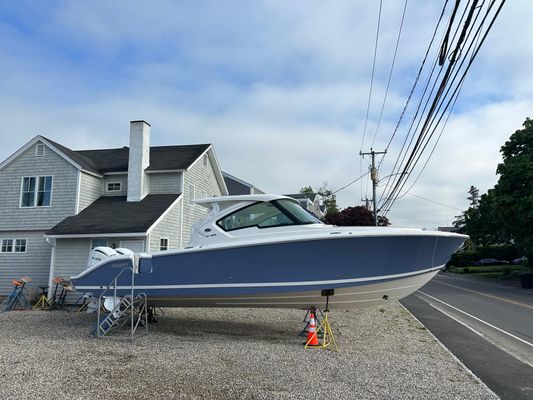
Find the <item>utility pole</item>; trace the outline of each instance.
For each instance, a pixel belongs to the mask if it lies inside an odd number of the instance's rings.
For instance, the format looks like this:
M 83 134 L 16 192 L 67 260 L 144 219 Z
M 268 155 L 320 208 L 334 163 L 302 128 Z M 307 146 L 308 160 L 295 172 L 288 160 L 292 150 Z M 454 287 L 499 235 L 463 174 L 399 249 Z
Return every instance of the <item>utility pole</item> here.
M 374 224 L 376 226 L 378 225 L 377 220 L 377 216 L 376 193 L 376 189 L 379 179 L 377 170 L 375 166 L 375 154 L 386 154 L 386 150 L 382 152 L 376 152 L 371 147 L 370 152 L 364 153 L 360 151 L 360 156 L 364 157 L 366 155 L 371 155 L 372 160 L 372 164 L 370 172 L 371 174 L 371 178 L 373 185 L 373 196 L 372 200 L 373 204 Z

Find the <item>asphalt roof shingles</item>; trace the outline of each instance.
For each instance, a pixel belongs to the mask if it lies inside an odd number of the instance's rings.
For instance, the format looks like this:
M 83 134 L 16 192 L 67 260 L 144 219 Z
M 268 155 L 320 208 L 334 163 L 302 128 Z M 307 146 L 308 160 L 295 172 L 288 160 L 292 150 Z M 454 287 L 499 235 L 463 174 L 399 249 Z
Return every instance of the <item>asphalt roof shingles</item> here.
M 83 168 L 91 172 L 102 174 L 112 172 L 126 172 L 128 169 L 129 153 L 129 147 L 111 149 L 91 150 L 72 150 L 62 145 L 47 138 L 44 138 L 60 151 Z M 161 146 L 150 147 L 150 164 L 146 171 L 185 170 L 203 153 L 210 147 L 210 144 L 195 144 L 191 145 Z
M 105 196 L 101 197 L 77 215 L 69 217 L 64 220 L 50 230 L 45 233 L 48 235 L 63 235 L 121 233 L 129 233 L 146 232 L 156 221 L 172 204 L 181 194 L 156 194 L 146 196 L 143 200 L 136 202 L 127 202 L 126 196 Z

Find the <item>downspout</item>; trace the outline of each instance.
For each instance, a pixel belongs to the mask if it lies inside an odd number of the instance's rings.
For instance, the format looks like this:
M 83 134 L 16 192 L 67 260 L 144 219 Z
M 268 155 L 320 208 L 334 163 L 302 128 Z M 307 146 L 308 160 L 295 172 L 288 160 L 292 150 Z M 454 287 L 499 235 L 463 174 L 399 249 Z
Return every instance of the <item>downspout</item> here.
M 49 274 L 48 287 L 48 294 L 50 294 L 52 289 L 52 281 L 54 277 L 55 269 L 55 263 L 56 243 L 56 239 L 51 240 L 50 238 L 46 237 L 45 240 L 52 248 L 52 249 Z
M 184 189 L 185 185 L 184 181 L 185 177 L 185 172 L 182 172 L 181 177 L 181 183 L 180 187 L 181 193 L 181 197 L 180 201 L 181 201 L 180 219 L 180 223 L 179 230 L 180 230 L 179 237 L 179 248 L 183 248 L 183 231 L 184 219 L 183 221 L 184 215 L 184 196 L 185 198 Z

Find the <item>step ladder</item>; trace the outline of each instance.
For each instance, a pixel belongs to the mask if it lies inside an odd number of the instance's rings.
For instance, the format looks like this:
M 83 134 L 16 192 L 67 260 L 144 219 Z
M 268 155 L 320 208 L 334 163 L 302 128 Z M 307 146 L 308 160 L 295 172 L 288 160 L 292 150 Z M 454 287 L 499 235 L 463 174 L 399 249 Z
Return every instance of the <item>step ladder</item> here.
M 136 268 L 134 259 L 132 259 L 132 265 L 122 269 L 102 292 L 99 297 L 99 305 L 97 313 L 97 321 L 95 326 L 90 331 L 91 335 L 101 338 L 112 333 L 116 336 L 119 331 L 125 332 L 123 328 L 129 328 L 129 338 L 133 341 L 135 334 L 139 327 L 143 327 L 146 334 L 148 331 L 148 314 L 147 297 L 145 293 L 134 293 L 135 277 L 139 268 Z M 121 297 L 117 296 L 118 279 L 127 272 L 131 273 L 131 280 L 128 286 L 129 294 Z M 122 283 L 121 288 L 124 288 Z M 108 307 L 101 307 L 104 305 Z
M 147 299 L 145 293 L 140 293 L 133 298 L 129 295 L 119 298 L 113 298 L 114 306 L 110 312 L 98 316 L 98 323 L 93 327 L 92 334 L 98 337 L 102 337 L 114 331 L 119 330 L 124 327 L 129 323 L 130 332 L 132 340 L 138 327 L 143 326 L 147 332 L 148 321 L 147 306 Z

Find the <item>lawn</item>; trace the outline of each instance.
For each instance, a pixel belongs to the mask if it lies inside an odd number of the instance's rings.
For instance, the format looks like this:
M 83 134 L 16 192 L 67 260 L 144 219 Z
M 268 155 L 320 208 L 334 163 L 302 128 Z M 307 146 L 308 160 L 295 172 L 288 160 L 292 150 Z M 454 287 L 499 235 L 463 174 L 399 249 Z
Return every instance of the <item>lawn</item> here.
M 447 271 L 462 274 L 475 274 L 476 276 L 500 279 L 519 280 L 519 275 L 524 272 L 533 272 L 532 268 L 522 265 L 513 265 L 503 264 L 505 265 L 483 266 L 452 267 L 448 267 Z

